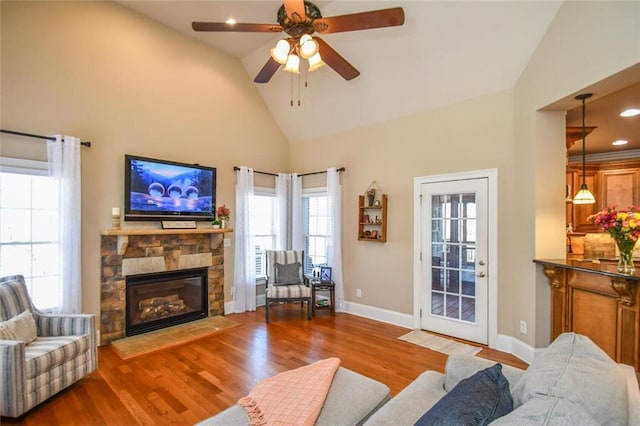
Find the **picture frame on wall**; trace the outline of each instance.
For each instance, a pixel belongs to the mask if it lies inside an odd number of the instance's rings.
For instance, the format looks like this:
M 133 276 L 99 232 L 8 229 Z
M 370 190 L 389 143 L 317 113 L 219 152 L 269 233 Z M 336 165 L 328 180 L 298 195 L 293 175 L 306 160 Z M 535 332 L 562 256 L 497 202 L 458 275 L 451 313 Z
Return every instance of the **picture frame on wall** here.
M 320 282 L 323 283 L 331 283 L 332 281 L 332 268 L 330 267 L 329 267 L 324 266 L 320 267 Z

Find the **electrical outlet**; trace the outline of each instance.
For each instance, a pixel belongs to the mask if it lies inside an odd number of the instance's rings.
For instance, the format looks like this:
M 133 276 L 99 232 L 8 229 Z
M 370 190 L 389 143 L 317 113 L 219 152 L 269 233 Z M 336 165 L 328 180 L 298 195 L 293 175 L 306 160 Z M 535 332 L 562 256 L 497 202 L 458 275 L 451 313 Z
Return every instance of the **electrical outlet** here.
M 357 288 L 359 289 L 356 289 L 356 297 L 360 298 L 362 297 L 362 293 L 361 289 Z
M 229 247 L 231 246 L 231 242 L 230 238 L 224 238 L 223 241 L 223 246 L 225 247 Z
M 520 322 L 520 333 L 525 334 L 526 336 L 527 332 L 527 322 L 522 320 Z

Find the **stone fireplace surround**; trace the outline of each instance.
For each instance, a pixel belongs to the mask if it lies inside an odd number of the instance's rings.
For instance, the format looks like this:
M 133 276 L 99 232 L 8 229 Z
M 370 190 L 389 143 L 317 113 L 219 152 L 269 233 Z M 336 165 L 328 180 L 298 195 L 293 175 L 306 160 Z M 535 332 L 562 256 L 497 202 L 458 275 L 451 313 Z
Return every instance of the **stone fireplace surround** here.
M 101 232 L 101 324 L 100 333 L 102 345 L 126 337 L 126 291 L 125 284 L 126 276 L 131 275 L 204 267 L 208 267 L 208 307 L 210 316 L 224 315 L 224 255 L 223 240 L 225 232 L 231 232 L 231 229 L 219 229 L 200 228 L 196 229 L 112 229 Z

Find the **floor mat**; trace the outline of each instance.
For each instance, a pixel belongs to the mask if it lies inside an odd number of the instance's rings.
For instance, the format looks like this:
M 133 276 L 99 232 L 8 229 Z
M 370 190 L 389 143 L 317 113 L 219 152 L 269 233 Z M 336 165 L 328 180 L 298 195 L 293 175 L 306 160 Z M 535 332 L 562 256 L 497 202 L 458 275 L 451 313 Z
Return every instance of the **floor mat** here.
M 411 343 L 439 352 L 449 355 L 453 354 L 474 355 L 480 352 L 482 348 L 459 342 L 432 334 L 421 330 L 416 330 L 399 337 L 398 339 Z
M 111 343 L 112 349 L 123 359 L 128 359 L 162 349 L 182 344 L 205 337 L 220 331 L 240 325 L 240 323 L 223 316 L 215 316 L 167 328 L 117 340 Z

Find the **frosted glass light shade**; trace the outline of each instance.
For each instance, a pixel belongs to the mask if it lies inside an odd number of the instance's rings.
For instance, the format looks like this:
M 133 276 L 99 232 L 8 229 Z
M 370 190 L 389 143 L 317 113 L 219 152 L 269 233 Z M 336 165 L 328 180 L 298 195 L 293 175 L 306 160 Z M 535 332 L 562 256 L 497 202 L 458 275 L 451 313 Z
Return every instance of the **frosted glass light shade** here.
M 583 184 L 573 200 L 573 204 L 595 204 L 595 198 L 586 185 L 587 184 Z
M 287 59 L 286 64 L 284 69 L 285 71 L 297 74 L 299 73 L 299 57 L 293 54 L 290 54 Z
M 312 72 L 320 68 L 326 64 L 322 61 L 322 60 L 319 52 L 314 55 L 308 59 L 309 65 L 308 72 Z
M 271 49 L 271 57 L 276 61 L 281 64 L 285 64 L 287 61 L 290 49 L 290 45 L 288 41 L 283 39 L 278 42 L 275 47 Z
M 300 39 L 300 56 L 306 59 L 308 59 L 315 55 L 318 51 L 319 46 L 317 42 L 308 34 L 304 34 Z

